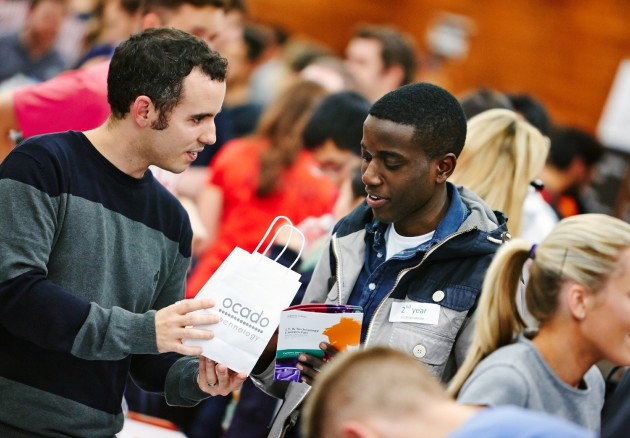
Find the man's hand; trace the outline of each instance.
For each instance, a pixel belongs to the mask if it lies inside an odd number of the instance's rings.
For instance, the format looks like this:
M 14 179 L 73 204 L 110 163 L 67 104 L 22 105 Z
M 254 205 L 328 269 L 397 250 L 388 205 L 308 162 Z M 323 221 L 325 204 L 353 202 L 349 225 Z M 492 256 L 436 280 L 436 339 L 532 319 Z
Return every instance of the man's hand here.
M 227 395 L 232 392 L 240 389 L 247 376 L 247 375 L 230 370 L 225 365 L 217 363 L 203 356 L 199 356 L 199 372 L 197 381 L 199 386 L 202 391 L 214 396 L 219 395 Z
M 298 358 L 298 363 L 296 367 L 301 373 L 301 381 L 311 385 L 322 367 L 336 355 L 340 351 L 328 343 L 322 342 L 319 346 L 324 353 L 323 359 L 307 354 L 301 354 Z
M 211 330 L 196 329 L 191 326 L 214 324 L 220 322 L 220 317 L 216 314 L 204 312 L 190 313 L 200 310 L 214 308 L 214 302 L 209 299 L 186 299 L 178 302 L 170 306 L 163 308 L 156 312 L 155 316 L 156 338 L 157 345 L 159 353 L 170 352 L 175 352 L 183 355 L 198 356 L 202 354 L 202 348 L 198 346 L 187 346 L 182 343 L 182 339 L 186 338 L 191 339 L 199 339 L 208 340 L 214 338 L 214 334 Z

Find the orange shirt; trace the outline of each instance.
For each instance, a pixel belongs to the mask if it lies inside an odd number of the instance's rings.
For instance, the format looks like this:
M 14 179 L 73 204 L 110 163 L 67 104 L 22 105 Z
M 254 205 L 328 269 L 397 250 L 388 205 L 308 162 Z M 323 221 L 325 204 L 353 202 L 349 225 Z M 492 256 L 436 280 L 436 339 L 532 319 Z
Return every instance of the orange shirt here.
M 284 174 L 278 191 L 269 196 L 261 197 L 255 196 L 259 174 L 261 152 L 268 146 L 268 141 L 247 138 L 233 140 L 222 147 L 212 164 L 211 170 L 210 183 L 220 188 L 223 193 L 223 205 L 218 234 L 216 240 L 200 258 L 192 271 L 187 284 L 186 296 L 190 298 L 195 296 L 220 265 L 236 246 L 251 252 L 255 249 L 273 219 L 280 215 L 287 216 L 296 225 L 309 216 L 319 216 L 331 212 L 337 193 L 336 187 L 318 168 L 309 151 L 301 151 L 294 164 Z

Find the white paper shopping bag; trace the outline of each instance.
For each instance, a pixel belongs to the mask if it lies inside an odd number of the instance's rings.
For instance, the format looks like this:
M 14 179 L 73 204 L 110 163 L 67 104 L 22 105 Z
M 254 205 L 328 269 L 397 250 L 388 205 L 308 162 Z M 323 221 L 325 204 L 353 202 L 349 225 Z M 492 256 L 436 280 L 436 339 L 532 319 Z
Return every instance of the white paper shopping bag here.
M 227 365 L 232 370 L 249 374 L 253 368 L 279 323 L 282 310 L 289 305 L 300 287 L 300 274 L 278 263 L 277 259 L 282 255 L 294 233 L 302 240 L 302 248 L 304 244 L 304 236 L 286 217 L 278 216 L 271 224 L 254 252 L 250 253 L 237 246 L 199 292 L 196 298 L 212 298 L 215 302 L 215 307 L 209 311 L 218 312 L 221 318 L 220 323 L 206 326 L 198 326 L 214 331 L 214 338 L 209 341 L 185 339 L 186 345 L 200 345 L 203 349 L 203 355 L 217 362 Z M 283 251 L 273 260 L 264 255 L 285 228 L 291 232 Z M 282 225 L 276 232 L 264 251 L 258 252 L 279 219 L 287 221 L 289 225 Z M 301 249 L 291 268 L 295 264 L 301 253 Z

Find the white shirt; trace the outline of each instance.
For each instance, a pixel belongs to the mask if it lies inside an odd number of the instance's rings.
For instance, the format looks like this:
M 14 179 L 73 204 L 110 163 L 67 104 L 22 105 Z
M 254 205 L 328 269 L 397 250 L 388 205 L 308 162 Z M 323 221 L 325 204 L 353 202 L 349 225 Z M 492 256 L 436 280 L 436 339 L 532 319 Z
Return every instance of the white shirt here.
M 533 243 L 540 243 L 552 230 L 558 221 L 558 217 L 552 208 L 543 198 L 541 194 L 531 187 L 524 203 L 523 216 L 523 225 L 520 238 L 521 237 Z
M 414 248 L 422 244 L 431 240 L 434 234 L 434 231 L 423 235 L 406 237 L 397 233 L 393 224 L 389 224 L 386 234 L 386 260 L 389 260 L 393 256 L 407 249 Z

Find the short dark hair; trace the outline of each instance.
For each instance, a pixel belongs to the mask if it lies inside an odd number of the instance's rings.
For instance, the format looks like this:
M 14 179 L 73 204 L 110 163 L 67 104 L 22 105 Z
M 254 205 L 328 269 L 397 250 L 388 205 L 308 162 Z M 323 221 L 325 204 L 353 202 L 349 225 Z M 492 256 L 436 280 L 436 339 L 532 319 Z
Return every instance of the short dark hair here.
M 371 105 L 361 94 L 351 91 L 343 91 L 326 96 L 315 109 L 308 122 L 303 133 L 304 145 L 306 149 L 312 150 L 322 145 L 326 140 L 330 139 L 341 149 L 350 151 L 360 156 L 360 144 L 362 136 L 363 124 L 368 114 Z
M 417 67 L 415 46 L 412 39 L 394 27 L 390 26 L 368 25 L 362 25 L 355 30 L 355 38 L 373 39 L 379 41 L 382 46 L 381 57 L 386 68 L 395 65 L 402 65 L 404 72 L 404 76 L 403 81 L 400 85 L 408 84 L 414 81 Z
M 108 75 L 108 98 L 113 118 L 122 119 L 129 111 L 131 105 L 138 96 L 145 95 L 149 97 L 159 112 L 159 118 L 154 129 L 165 129 L 168 125 L 168 116 L 180 100 L 183 87 L 183 81 L 194 68 L 198 68 L 214 81 L 225 82 L 227 61 L 218 54 L 210 49 L 204 41 L 183 31 L 166 28 L 154 28 L 135 34 L 116 48 L 110 64 Z
M 558 126 L 551 129 L 549 137 L 550 139 L 550 149 L 547 162 L 556 168 L 562 170 L 566 170 L 574 159 L 579 158 L 588 166 L 593 166 L 598 162 L 603 154 L 603 146 L 595 137 L 584 131 L 573 127 L 568 127 Z
M 419 145 L 430 159 L 450 153 L 459 155 L 465 143 L 467 128 L 467 122 L 463 111 L 457 99 L 443 88 L 427 83 L 412 83 L 399 88 L 388 93 L 373 104 L 369 112 L 371 116 L 381 119 L 389 120 L 399 124 L 412 126 L 414 130 L 413 141 Z

